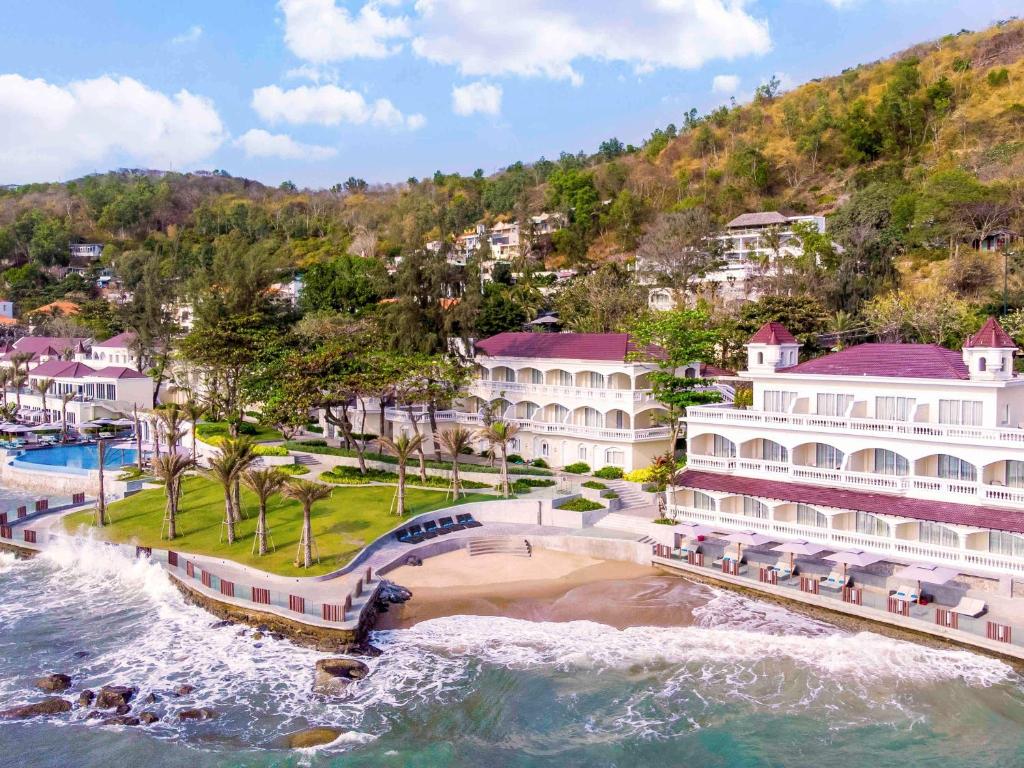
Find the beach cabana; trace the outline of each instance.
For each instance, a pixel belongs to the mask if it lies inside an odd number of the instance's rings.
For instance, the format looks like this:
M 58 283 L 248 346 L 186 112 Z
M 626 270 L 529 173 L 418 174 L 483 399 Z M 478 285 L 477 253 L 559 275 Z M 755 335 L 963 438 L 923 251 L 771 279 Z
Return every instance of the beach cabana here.
M 920 599 L 924 583 L 940 586 L 956 578 L 959 574 L 956 570 L 935 565 L 913 564 L 894 572 L 894 577 L 902 581 L 915 582 L 917 586 L 916 593 L 911 593 L 913 597 L 910 601 L 914 602 Z M 897 592 L 897 597 L 905 599 L 900 592 L 906 593 L 906 589 L 901 587 Z
M 675 529 L 676 536 L 674 542 L 675 543 L 673 554 L 680 557 L 685 557 L 688 551 L 697 551 L 699 539 L 712 533 L 712 529 L 706 526 L 700 524 L 689 522 L 676 524 Z
M 772 548 L 772 551 L 790 555 L 788 571 L 791 575 L 794 570 L 794 563 L 795 555 L 812 556 L 825 550 L 827 548 L 805 541 L 795 541 L 791 542 L 786 542 Z
M 742 546 L 759 546 L 771 541 L 770 538 L 754 531 L 740 531 L 742 532 L 731 533 L 724 537 L 726 541 L 737 545 L 737 561 L 742 562 Z
M 862 550 L 837 551 L 831 555 L 827 555 L 824 559 L 843 565 L 843 575 L 844 581 L 847 574 L 848 566 L 863 567 L 870 565 L 883 559 L 882 557 Z

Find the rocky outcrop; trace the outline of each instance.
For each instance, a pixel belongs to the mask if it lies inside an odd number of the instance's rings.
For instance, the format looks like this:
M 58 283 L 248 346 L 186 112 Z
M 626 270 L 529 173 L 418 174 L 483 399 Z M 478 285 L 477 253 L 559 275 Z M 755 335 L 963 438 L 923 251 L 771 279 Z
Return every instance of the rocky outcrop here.
M 291 749 L 300 749 L 309 748 L 331 743 L 344 733 L 342 729 L 330 727 L 313 727 L 287 735 L 284 740 L 286 746 Z
M 121 686 L 103 686 L 100 691 L 95 701 L 95 706 L 100 709 L 114 709 L 124 705 L 128 705 L 131 700 L 137 691 L 135 687 Z
M 378 601 L 398 604 L 406 602 L 413 597 L 411 591 L 401 586 L 389 581 L 382 581 L 377 596 Z
M 48 697 L 38 702 L 20 705 L 0 711 L 0 718 L 7 719 L 25 719 L 40 716 L 59 714 L 70 711 L 72 707 L 70 702 L 60 697 Z
M 59 673 L 53 673 L 40 678 L 35 681 L 35 686 L 43 691 L 58 693 L 67 690 L 71 685 L 71 677 L 65 674 Z
M 205 708 L 194 708 L 179 711 L 177 714 L 179 721 L 202 721 L 215 718 L 217 714 L 213 709 Z
M 348 684 L 353 681 L 363 679 L 369 672 L 367 665 L 357 659 L 345 658 L 329 658 L 317 661 L 313 686 L 314 692 L 330 696 L 338 695 L 343 693 Z
M 154 713 L 150 711 L 144 711 L 139 714 L 139 720 L 144 724 L 148 725 L 159 721 L 160 718 Z
M 110 726 L 138 726 L 140 723 L 140 718 L 127 715 L 119 715 L 117 716 L 107 718 L 101 721 L 101 725 Z
M 89 689 L 85 689 L 79 694 L 78 703 L 79 707 L 87 707 L 91 705 L 95 698 L 95 693 Z

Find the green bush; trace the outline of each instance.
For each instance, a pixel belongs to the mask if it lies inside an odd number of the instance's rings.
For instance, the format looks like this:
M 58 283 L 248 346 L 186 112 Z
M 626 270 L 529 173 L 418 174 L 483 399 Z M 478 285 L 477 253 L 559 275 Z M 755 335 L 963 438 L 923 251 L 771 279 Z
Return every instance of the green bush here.
M 333 455 L 353 458 L 357 456 L 356 450 L 339 447 L 327 446 L 324 440 L 307 440 L 303 441 L 290 441 L 283 444 L 289 450 L 306 452 L 323 455 Z M 517 465 L 512 474 L 524 474 L 542 476 L 551 476 L 553 472 L 540 468 Z M 363 453 L 366 459 L 391 464 L 397 464 L 397 459 L 392 455 L 367 451 Z M 461 464 L 463 470 L 497 475 L 501 468 L 482 465 L 471 465 Z M 449 470 L 453 467 L 450 461 L 429 460 L 424 463 L 427 468 Z
M 288 450 L 282 446 L 257 445 L 252 448 L 255 456 L 270 456 L 279 457 L 288 456 Z
M 578 497 L 561 505 L 559 509 L 582 512 L 591 511 L 605 508 L 603 504 L 580 497 Z
M 549 465 L 547 461 L 542 458 L 536 458 L 529 463 L 534 467 L 547 469 Z
M 308 474 L 310 470 L 308 466 L 297 464 L 293 464 L 289 465 L 276 466 L 275 469 L 288 475 L 295 476 Z
M 614 491 L 610 490 L 606 490 L 600 494 L 602 498 L 609 499 L 618 499 L 619 495 Z
M 582 487 L 595 490 L 603 490 L 608 489 L 606 485 L 598 481 L 590 480 L 582 483 Z
M 389 484 L 396 484 L 398 480 L 398 473 L 383 470 L 368 468 L 365 474 L 361 474 L 357 467 L 339 466 L 320 474 L 321 479 L 329 483 L 354 485 L 373 482 Z M 429 475 L 425 482 L 415 473 L 408 473 L 406 479 L 407 484 L 412 485 L 448 489 L 451 485 L 451 481 L 447 478 Z M 460 485 L 467 490 L 490 488 L 488 484 L 477 481 L 461 480 Z
M 363 442 L 368 442 L 373 441 L 377 439 L 378 435 L 374 433 L 365 433 L 353 432 L 351 436 L 354 440 L 357 440 Z
M 564 467 L 564 472 L 575 474 L 585 474 L 590 472 L 590 466 L 584 462 L 575 462 Z
M 517 495 L 522 494 L 529 493 L 532 488 L 555 486 L 555 481 L 546 479 L 524 478 L 519 478 L 511 484 L 512 492 Z
M 619 479 L 623 477 L 624 473 L 621 468 L 613 466 L 606 466 L 594 472 L 595 477 L 603 479 Z
M 670 518 L 661 517 L 663 518 L 658 518 L 652 521 L 656 524 L 665 525 L 673 526 L 671 525 L 676 525 L 677 521 Z
M 461 454 L 466 455 L 475 455 L 474 449 L 470 446 L 465 446 L 460 452 Z
M 305 429 L 309 432 L 318 434 L 322 434 L 324 430 L 320 425 L 316 424 L 309 424 L 311 425 L 306 425 Z
M 514 453 L 507 456 L 507 461 L 512 464 L 516 464 L 518 465 L 525 464 L 524 458 L 518 454 Z

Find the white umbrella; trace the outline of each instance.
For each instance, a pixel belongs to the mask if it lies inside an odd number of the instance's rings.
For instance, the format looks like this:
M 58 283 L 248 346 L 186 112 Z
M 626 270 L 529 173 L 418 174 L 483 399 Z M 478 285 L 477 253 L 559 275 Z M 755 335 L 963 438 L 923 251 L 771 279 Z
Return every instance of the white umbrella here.
M 943 585 L 960 574 L 955 570 L 934 565 L 924 565 L 914 564 L 895 571 L 894 576 L 899 579 L 917 581 L 918 594 L 922 591 L 922 583 L 928 583 L 936 585 Z
M 883 556 L 875 555 L 861 550 L 838 551 L 831 555 L 827 555 L 824 559 L 843 564 L 843 575 L 846 576 L 848 566 L 863 567 L 882 560 Z
M 679 536 L 687 540 L 697 541 L 698 537 L 705 536 L 712 532 L 712 529 L 704 525 L 691 522 L 676 523 L 675 528 Z
M 807 556 L 811 556 L 825 550 L 827 548 L 802 540 L 800 541 L 786 542 L 772 548 L 773 551 L 790 554 L 790 570 L 793 569 L 795 555 L 799 554 Z
M 770 542 L 770 538 L 754 531 L 742 531 L 726 535 L 725 540 L 738 545 L 738 550 L 739 560 L 742 561 L 742 546 L 758 546 Z

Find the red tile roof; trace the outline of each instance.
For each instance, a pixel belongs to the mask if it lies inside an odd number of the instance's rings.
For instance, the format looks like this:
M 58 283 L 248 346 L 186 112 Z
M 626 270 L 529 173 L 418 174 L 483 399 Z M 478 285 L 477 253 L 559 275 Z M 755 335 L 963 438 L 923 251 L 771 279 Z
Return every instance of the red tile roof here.
M 149 378 L 146 374 L 133 369 L 121 366 L 109 366 L 96 371 L 92 375 L 96 377 L 116 379 L 135 378 Z
M 784 374 L 800 374 L 892 377 L 964 380 L 969 379 L 969 371 L 962 358 L 961 352 L 950 350 L 935 344 L 868 343 L 852 347 L 781 370 Z
M 10 350 L 14 352 L 22 352 L 36 354 L 60 354 L 71 348 L 77 351 L 83 348 L 85 338 L 34 336 L 26 336 L 15 341 Z
M 499 356 L 533 358 L 566 359 L 624 362 L 631 348 L 628 335 L 623 333 L 547 333 L 505 332 L 475 343 L 477 352 L 494 357 Z
M 95 371 L 90 367 L 80 362 L 51 359 L 31 369 L 30 376 L 34 378 L 43 377 L 51 378 L 55 377 L 68 378 L 94 375 Z
M 676 486 L 703 490 L 754 496 L 809 505 L 889 515 L 942 523 L 992 529 L 1024 534 L 1024 516 L 1016 510 L 910 498 L 880 493 L 863 492 L 805 484 L 743 477 L 688 469 L 677 475 Z
M 764 324 L 750 339 L 748 343 L 757 343 L 773 345 L 788 344 L 795 344 L 800 342 L 793 336 L 785 326 L 778 322 L 773 321 Z
M 735 371 L 704 363 L 700 363 L 699 375 L 703 378 L 731 377 L 738 375 Z
M 1017 345 L 1013 339 L 1003 328 L 994 317 L 990 316 L 979 330 L 969 338 L 965 346 L 969 348 L 977 347 L 994 348 L 1017 348 Z
M 126 348 L 131 346 L 135 341 L 137 334 L 131 331 L 125 331 L 110 338 L 102 342 L 99 342 L 93 345 L 94 347 L 107 348 Z

